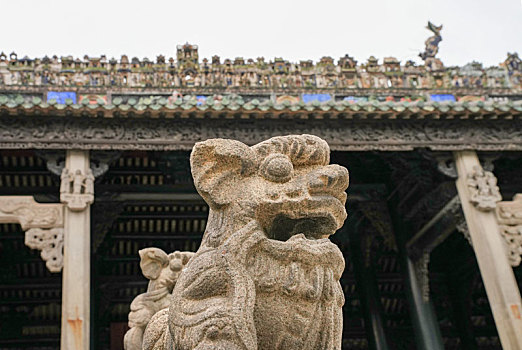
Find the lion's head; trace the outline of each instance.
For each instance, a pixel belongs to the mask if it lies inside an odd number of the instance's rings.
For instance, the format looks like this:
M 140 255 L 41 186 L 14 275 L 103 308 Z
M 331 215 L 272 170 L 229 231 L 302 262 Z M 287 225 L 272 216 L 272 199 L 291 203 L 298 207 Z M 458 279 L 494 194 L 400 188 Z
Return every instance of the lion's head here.
M 342 226 L 347 214 L 345 209 L 346 195 L 345 191 L 349 183 L 348 171 L 344 167 L 337 165 L 329 165 L 329 147 L 325 141 L 313 135 L 291 135 L 275 137 L 250 147 L 238 141 L 223 139 L 212 139 L 196 144 L 191 155 L 191 167 L 196 189 L 210 206 L 209 222 L 202 245 L 217 247 L 233 232 L 253 220 L 257 221 L 267 237 L 272 240 L 285 241 L 300 233 L 310 240 L 326 238 Z

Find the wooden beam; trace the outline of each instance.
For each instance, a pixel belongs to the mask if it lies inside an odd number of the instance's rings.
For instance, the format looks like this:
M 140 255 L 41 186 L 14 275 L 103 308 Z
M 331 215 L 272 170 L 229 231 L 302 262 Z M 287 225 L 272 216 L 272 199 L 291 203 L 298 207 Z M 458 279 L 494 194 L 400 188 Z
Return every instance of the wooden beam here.
M 494 210 L 497 202 L 501 199 L 495 179 L 491 173 L 483 171 L 475 151 L 459 151 L 454 153 L 458 173 L 457 188 L 473 245 L 477 260 L 503 349 L 510 350 L 522 350 L 522 314 L 521 297 L 513 271 L 509 263 L 503 240 L 499 229 Z
M 458 196 L 455 196 L 425 225 L 406 243 L 407 252 L 411 259 L 415 261 L 422 257 L 423 254 L 431 252 L 434 248 L 444 241 L 456 228 L 457 220 L 455 214 L 456 211 L 460 211 L 460 202 Z

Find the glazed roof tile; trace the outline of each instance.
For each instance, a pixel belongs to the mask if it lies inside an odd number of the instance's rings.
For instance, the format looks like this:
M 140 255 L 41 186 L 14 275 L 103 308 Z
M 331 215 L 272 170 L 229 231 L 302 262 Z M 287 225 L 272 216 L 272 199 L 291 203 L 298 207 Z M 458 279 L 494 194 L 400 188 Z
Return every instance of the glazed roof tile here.
M 161 116 L 165 117 L 180 116 L 186 113 L 188 117 L 196 117 L 201 114 L 235 114 L 244 118 L 252 117 L 261 118 L 265 117 L 269 114 L 279 115 L 283 114 L 287 117 L 307 115 L 312 118 L 320 118 L 325 116 L 336 117 L 340 115 L 348 119 L 355 116 L 363 119 L 368 118 L 383 118 L 388 119 L 418 117 L 422 119 L 427 116 L 436 119 L 443 118 L 447 119 L 456 118 L 482 118 L 487 117 L 493 119 L 501 118 L 510 119 L 522 117 L 522 101 L 504 101 L 446 102 L 420 101 L 411 102 L 347 101 L 331 101 L 323 102 L 315 101 L 306 103 L 302 101 L 292 104 L 287 101 L 278 103 L 268 100 L 262 102 L 255 99 L 250 101 L 223 98 L 221 101 L 211 98 L 199 103 L 194 97 L 186 96 L 173 102 L 166 99 L 143 99 L 139 101 L 132 99 L 126 102 L 118 98 L 107 104 L 103 100 L 91 102 L 84 100 L 80 103 L 75 103 L 70 99 L 61 104 L 53 100 L 46 102 L 38 97 L 27 99 L 17 96 L 0 95 L 0 113 L 5 115 L 22 114 L 76 115 L 109 117 L 126 116 Z

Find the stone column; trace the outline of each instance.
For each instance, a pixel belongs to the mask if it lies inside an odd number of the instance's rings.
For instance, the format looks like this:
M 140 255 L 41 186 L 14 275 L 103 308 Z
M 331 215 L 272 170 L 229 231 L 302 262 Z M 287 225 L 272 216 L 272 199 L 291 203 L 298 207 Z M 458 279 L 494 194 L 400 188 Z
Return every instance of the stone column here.
M 61 350 L 89 350 L 90 331 L 90 205 L 94 200 L 93 185 L 94 178 L 89 166 L 89 155 L 87 151 L 66 151 L 66 164 L 61 176 L 60 200 L 65 204 L 64 257 L 62 292 L 62 313 Z
M 474 151 L 459 151 L 454 153 L 455 160 L 459 177 L 456 183 L 466 221 L 475 253 L 499 335 L 503 349 L 508 350 L 522 350 L 522 316 L 521 297 L 514 274 L 509 262 L 506 252 L 506 246 L 500 233 L 494 209 L 501 198 L 494 175 L 482 169 L 478 157 Z

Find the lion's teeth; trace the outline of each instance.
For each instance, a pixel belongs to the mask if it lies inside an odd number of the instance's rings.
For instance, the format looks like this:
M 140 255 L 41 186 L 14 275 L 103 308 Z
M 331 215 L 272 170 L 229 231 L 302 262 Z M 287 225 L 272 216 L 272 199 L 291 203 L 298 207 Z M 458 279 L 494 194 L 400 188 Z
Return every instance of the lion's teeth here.
M 292 241 L 297 240 L 304 239 L 306 238 L 304 234 L 303 233 L 299 233 L 299 234 L 294 235 L 288 239 L 288 241 Z

